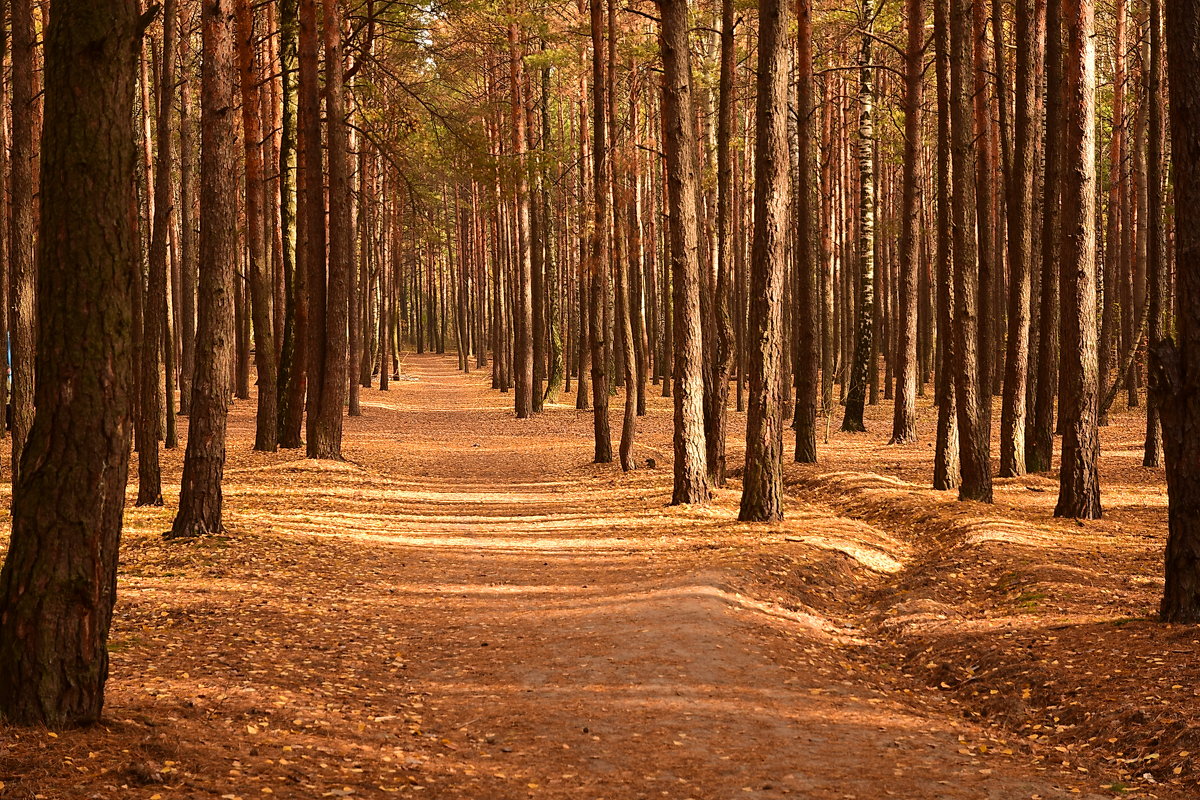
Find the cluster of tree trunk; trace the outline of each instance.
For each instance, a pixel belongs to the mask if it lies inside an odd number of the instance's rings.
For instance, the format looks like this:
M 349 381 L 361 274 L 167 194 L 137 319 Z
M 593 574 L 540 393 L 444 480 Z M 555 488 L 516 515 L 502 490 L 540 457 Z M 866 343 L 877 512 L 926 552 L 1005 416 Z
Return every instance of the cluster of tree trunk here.
M 726 443 L 737 412 L 746 412 L 741 519 L 768 523 L 782 517 L 785 420 L 792 420 L 795 462 L 815 463 L 839 402 L 842 431 L 865 432 L 871 405 L 892 401 L 890 442 L 909 446 L 936 415 L 931 485 L 990 503 L 994 478 L 1054 470 L 1055 434 L 1062 435 L 1057 516 L 1100 517 L 1099 434 L 1117 397 L 1145 409 L 1144 465 L 1166 464 L 1172 516 L 1164 619 L 1192 621 L 1200 615 L 1200 556 L 1195 519 L 1196 273 L 1190 226 L 1197 152 L 1192 100 L 1194 0 L 1115 0 L 1098 33 L 1094 0 L 903 0 L 898 17 L 877 0 L 857 0 L 852 18 L 801 1 L 759 0 L 756 14 L 727 0 L 668 0 L 628 9 L 612 0 L 576 0 L 539 25 L 513 0 L 479 34 L 474 16 L 450 14 L 434 24 L 422 8 L 376 0 L 169 0 L 143 9 L 131 0 L 11 0 L 1 54 L 3 108 L 0 312 L 14 486 L 13 539 L 0 581 L 0 715 L 17 722 L 84 723 L 99 714 L 122 497 L 131 444 L 137 455 L 138 504 L 163 504 L 159 447 L 178 447 L 176 416 L 189 420 L 174 538 L 220 532 L 228 407 L 255 397 L 257 450 L 303 447 L 310 458 L 341 458 L 344 416 L 362 414 L 361 389 L 400 379 L 404 352 L 455 352 L 462 371 L 485 369 L 524 420 L 569 394 L 593 419 L 594 461 L 637 468 L 636 430 L 653 386 L 673 400 L 673 504 L 704 503 L 729 477 Z M 620 441 L 613 451 L 609 398 L 624 390 Z

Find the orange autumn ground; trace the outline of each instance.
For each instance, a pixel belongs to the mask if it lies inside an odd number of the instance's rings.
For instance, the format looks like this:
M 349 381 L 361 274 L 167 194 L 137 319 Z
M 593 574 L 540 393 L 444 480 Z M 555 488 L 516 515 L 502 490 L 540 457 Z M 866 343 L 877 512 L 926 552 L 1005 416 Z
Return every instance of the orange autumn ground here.
M 1140 414 L 1122 408 L 1103 434 L 1104 521 L 1080 524 L 1050 518 L 1057 484 L 1051 475 L 999 481 L 996 506 L 956 503 L 953 494 L 928 490 L 934 415 L 923 402 L 919 444 L 889 448 L 890 404 L 868 408 L 868 434 L 833 434 L 817 467 L 787 466 L 787 521 L 773 526 L 737 524 L 737 480 L 706 508 L 670 508 L 670 407 L 655 391 L 649 417 L 639 420 L 638 461 L 654 458 L 658 467 L 623 475 L 615 465 L 591 465 L 591 418 L 567 401 L 520 422 L 484 373 L 458 374 L 450 357 L 410 356 L 392 392 L 363 391 L 364 417 L 346 420 L 345 463 L 304 461 L 298 453 L 252 454 L 253 403 L 235 404 L 227 481 L 227 535 L 185 543 L 163 542 L 177 497 L 181 449 L 164 454 L 165 509 L 128 509 L 105 724 L 88 730 L 53 733 L 0 727 L 0 798 L 287 798 L 423 796 L 433 798 L 935 798 L 1190 797 L 1197 793 L 1199 630 L 1154 624 L 1166 514 L 1161 471 L 1140 468 Z M 740 464 L 741 442 L 734 440 L 729 463 Z

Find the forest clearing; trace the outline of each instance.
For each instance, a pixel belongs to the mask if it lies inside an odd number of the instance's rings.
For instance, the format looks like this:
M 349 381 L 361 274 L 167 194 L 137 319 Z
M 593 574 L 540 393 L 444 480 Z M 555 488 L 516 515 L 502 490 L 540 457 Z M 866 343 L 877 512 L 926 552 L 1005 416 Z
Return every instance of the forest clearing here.
M 405 379 L 386 392 L 363 390 L 364 415 L 346 424 L 344 463 L 313 462 L 294 453 L 252 453 L 253 405 L 239 402 L 231 410 L 227 535 L 178 545 L 161 540 L 171 518 L 164 508 L 132 509 L 127 517 L 105 722 L 86 730 L 22 733 L 0 749 L 4 798 L 87 798 L 424 796 L 452 798 L 582 797 L 923 798 L 1188 797 L 1196 789 L 1197 631 L 1184 626 L 1163 631 L 1154 621 L 1166 501 L 1135 455 L 1133 417 L 1122 414 L 1105 431 L 1106 518 L 1084 524 L 1049 519 L 1053 482 L 1038 476 L 1001 482 L 992 508 L 925 488 L 929 445 L 884 446 L 852 434 L 833 433 L 828 466 L 789 465 L 784 524 L 738 525 L 734 483 L 706 507 L 670 507 L 668 402 L 656 397 L 643 424 L 644 452 L 661 466 L 624 474 L 590 464 L 590 417 L 565 399 L 532 420 L 516 420 L 482 373 L 464 377 L 445 356 L 406 358 Z M 179 458 L 164 459 L 167 509 L 178 491 Z M 884 424 L 882 407 L 869 408 L 868 424 Z M 933 419 L 925 406 L 918 417 L 923 435 Z

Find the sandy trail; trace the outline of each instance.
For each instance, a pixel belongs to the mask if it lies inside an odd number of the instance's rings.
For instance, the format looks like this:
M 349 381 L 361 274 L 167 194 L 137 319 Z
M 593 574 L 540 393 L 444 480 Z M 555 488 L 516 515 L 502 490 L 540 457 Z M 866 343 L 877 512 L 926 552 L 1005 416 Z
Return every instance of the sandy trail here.
M 458 758 L 476 771 L 442 785 L 438 796 L 714 797 L 849 797 L 1007 798 L 1060 795 L 1058 776 L 1015 764 L 983 762 L 970 745 L 985 736 L 954 721 L 919 715 L 856 678 L 838 648 L 855 633 L 744 598 L 726 588 L 727 576 L 702 556 L 704 528 L 729 522 L 731 496 L 718 511 L 665 509 L 668 470 L 630 485 L 610 469 L 588 468 L 588 416 L 557 408 L 550 419 L 513 420 L 507 397 L 486 389 L 485 378 L 457 375 L 448 359 L 412 358 L 395 408 L 368 401 L 367 414 L 397 416 L 398 449 L 381 448 L 371 434 L 348 436 L 348 453 L 366 472 L 399 488 L 375 493 L 370 524 L 341 530 L 338 536 L 370 531 L 381 571 L 398 573 L 394 604 L 386 610 L 404 619 L 412 637 L 406 654 L 408 690 L 425 698 L 427 730 L 456 744 Z M 332 514 L 352 511 L 333 500 Z
M 794 500 L 782 529 L 736 525 L 736 492 L 725 491 L 707 508 L 669 508 L 669 407 L 658 397 L 643 430 L 639 458 L 657 457 L 659 468 L 623 476 L 615 465 L 591 466 L 591 417 L 564 403 L 529 421 L 514 420 L 507 396 L 488 389 L 487 374 L 460 375 L 449 357 L 410 357 L 392 392 L 363 391 L 364 417 L 346 421 L 345 464 L 298 460 L 296 454 L 250 455 L 252 403 L 236 407 L 228 492 L 229 538 L 178 546 L 161 543 L 178 487 L 169 485 L 167 510 L 132 510 L 114 644 L 108 724 L 103 730 L 66 734 L 43 764 L 24 738 L 0 768 L 12 797 L 308 797 L 421 795 L 440 798 L 997 798 L 1099 797 L 1099 778 L 1062 768 L 965 721 L 940 697 L 911 698 L 913 682 L 882 674 L 861 656 L 863 632 L 809 610 L 748 593 L 738 571 L 745 542 L 761 548 L 809 538 L 823 548 L 884 556 L 862 523 L 822 516 Z M 167 459 L 177 483 L 178 453 Z

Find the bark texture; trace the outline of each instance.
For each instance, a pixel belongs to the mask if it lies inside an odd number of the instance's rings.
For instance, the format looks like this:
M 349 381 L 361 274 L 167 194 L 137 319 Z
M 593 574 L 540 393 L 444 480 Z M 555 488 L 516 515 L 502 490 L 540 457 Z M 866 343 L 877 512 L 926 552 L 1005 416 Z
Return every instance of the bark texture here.
M 873 25 L 875 14 L 875 0 L 861 0 L 860 23 L 864 29 L 859 58 L 859 98 L 858 155 L 859 180 L 858 233 L 859 293 L 858 316 L 842 427 L 842 431 L 859 432 L 866 430 L 863 419 L 868 381 L 873 370 L 872 355 L 874 342 L 875 294 L 875 238 L 876 194 L 874 156 L 874 102 Z
M 1176 252 L 1178 345 L 1159 341 L 1152 351 L 1151 386 L 1161 413 L 1169 504 L 1164 593 L 1159 612 L 1164 622 L 1200 623 L 1200 96 L 1194 89 L 1200 74 L 1200 2 L 1196 0 L 1172 0 L 1166 4 L 1167 57 L 1170 99 L 1170 124 L 1176 198 L 1177 247 Z
M 1098 466 L 1099 446 L 1098 421 L 1098 351 L 1096 262 L 1095 85 L 1094 7 L 1091 0 L 1066 0 L 1063 5 L 1063 24 L 1069 35 L 1064 74 L 1067 94 L 1062 215 L 1061 352 L 1061 423 L 1063 435 L 1059 496 L 1054 516 L 1093 519 L 1102 515 Z
M 234 266 L 237 261 L 237 214 L 235 193 L 237 172 L 236 65 L 234 46 L 232 0 L 206 0 L 201 12 L 202 40 L 199 286 L 196 361 L 189 428 L 178 511 L 167 537 L 182 538 L 219 533 L 222 529 L 222 483 L 226 449 L 227 410 L 232 386 L 231 364 L 233 336 Z
M 688 38 L 688 0 L 660 0 L 660 41 L 663 64 L 663 119 L 669 223 L 672 321 L 672 374 L 674 410 L 674 468 L 672 504 L 705 503 L 711 495 L 707 479 L 703 405 L 703 363 L 700 309 L 700 269 L 698 209 L 697 146 L 694 122 L 691 65 Z
M 782 468 L 783 386 L 780 367 L 783 356 L 783 298 L 786 269 L 786 224 L 791 181 L 787 136 L 787 79 L 788 73 L 787 0 L 760 0 L 755 149 L 754 226 L 750 280 L 749 328 L 751 345 L 745 462 L 739 520 L 767 522 L 782 520 Z
M 128 469 L 133 384 L 132 303 L 137 265 L 137 242 L 127 216 L 112 210 L 127 208 L 134 181 L 134 148 L 112 144 L 132 142 L 138 24 L 135 0 L 55 0 L 45 37 L 46 120 L 43 140 L 39 293 L 38 369 L 43 378 L 38 387 L 37 408 L 13 496 L 11 542 L 0 580 L 0 718 L 11 723 L 63 727 L 94 722 L 100 717 L 108 665 L 106 642 L 115 599 L 118 550 Z
M 988 380 L 980 374 L 979 343 L 980 318 L 978 311 L 980 286 L 975 233 L 977 223 L 974 140 L 975 123 L 972 105 L 972 0 L 953 0 L 949 21 L 950 43 L 953 255 L 955 318 L 953 322 L 953 362 L 957 418 L 960 437 L 961 481 L 958 494 L 961 500 L 992 501 L 987 419 Z
M 820 386 L 821 334 L 821 310 L 818 294 L 820 279 L 816 254 L 816 229 L 818 216 L 815 199 L 818 172 L 813 143 L 815 109 L 813 88 L 812 0 L 797 0 L 797 50 L 798 110 L 797 131 L 798 165 L 797 196 L 795 200 L 797 235 L 796 241 L 797 355 L 795 366 L 795 397 L 794 424 L 796 437 L 794 457 L 798 463 L 817 463 L 816 433 Z

